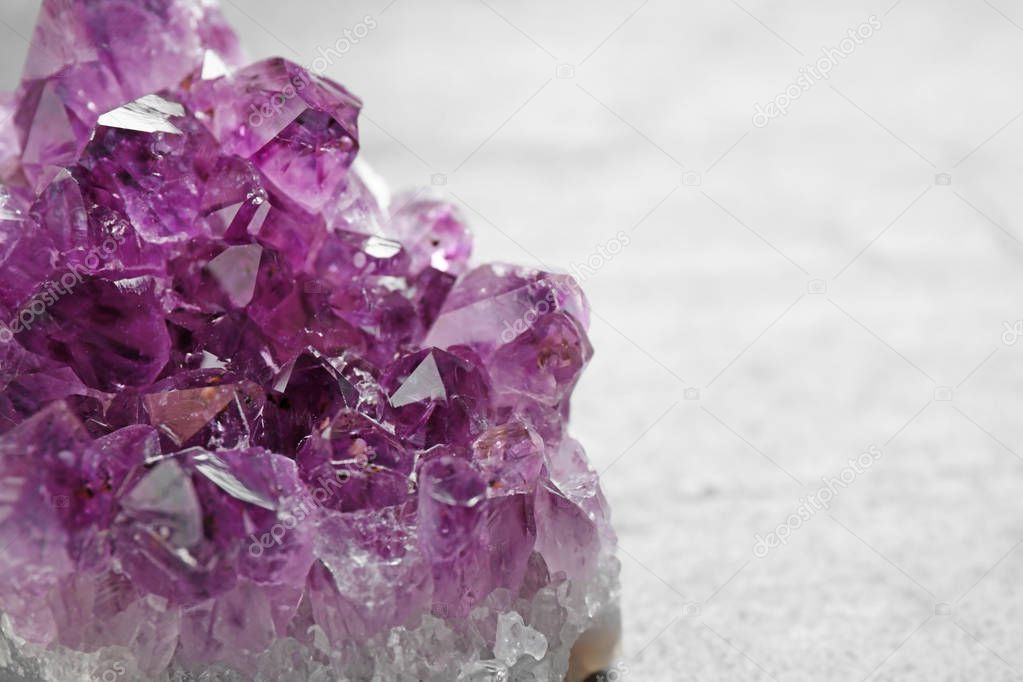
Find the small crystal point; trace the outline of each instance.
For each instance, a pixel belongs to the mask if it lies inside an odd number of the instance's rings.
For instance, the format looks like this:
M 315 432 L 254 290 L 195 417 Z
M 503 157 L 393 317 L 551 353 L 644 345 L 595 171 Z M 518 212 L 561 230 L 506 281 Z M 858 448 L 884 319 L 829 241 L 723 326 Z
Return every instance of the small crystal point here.
M 227 407 L 235 396 L 235 385 L 220 385 L 200 388 L 171 391 L 143 396 L 143 400 L 152 423 L 165 435 L 172 439 L 176 445 L 182 445 L 209 423 L 214 417 Z
M 391 406 L 396 408 L 426 400 L 447 400 L 447 395 L 443 380 L 440 375 L 434 355 L 430 352 L 389 398 Z
M 250 244 L 229 247 L 209 262 L 207 267 L 227 294 L 232 304 L 242 309 L 252 300 L 256 287 L 260 260 L 263 249 L 257 244 Z

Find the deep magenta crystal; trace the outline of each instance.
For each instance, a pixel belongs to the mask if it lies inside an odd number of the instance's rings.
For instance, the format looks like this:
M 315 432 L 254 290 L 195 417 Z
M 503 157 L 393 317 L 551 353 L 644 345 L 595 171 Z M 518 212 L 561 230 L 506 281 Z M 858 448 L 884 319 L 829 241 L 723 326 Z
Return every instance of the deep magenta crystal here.
M 0 131 L 0 605 L 22 643 L 77 652 L 121 651 L 139 678 L 220 665 L 252 678 L 272 670 L 318 665 L 348 679 L 476 679 L 486 669 L 564 676 L 570 643 L 613 601 L 614 543 L 606 504 L 580 445 L 566 434 L 570 395 L 594 352 L 587 337 L 588 303 L 571 277 L 502 265 L 469 268 L 473 242 L 462 213 L 441 198 L 417 193 L 381 198 L 357 161 L 360 101 L 341 86 L 282 58 L 244 66 L 237 42 L 212 0 L 45 0 L 20 89 L 0 98 L 0 118 L 13 117 Z M 522 663 L 498 633 L 525 631 Z

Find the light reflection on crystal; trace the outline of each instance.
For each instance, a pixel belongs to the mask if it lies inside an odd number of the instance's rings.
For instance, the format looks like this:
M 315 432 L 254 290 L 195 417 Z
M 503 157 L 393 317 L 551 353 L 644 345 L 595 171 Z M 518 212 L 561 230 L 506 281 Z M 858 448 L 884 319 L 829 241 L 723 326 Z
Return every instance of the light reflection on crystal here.
M 147 95 L 99 116 L 98 125 L 115 128 L 150 133 L 162 132 L 179 135 L 183 134 L 170 120 L 174 117 L 183 117 L 185 113 L 184 108 L 179 104 L 165 100 L 157 95 Z

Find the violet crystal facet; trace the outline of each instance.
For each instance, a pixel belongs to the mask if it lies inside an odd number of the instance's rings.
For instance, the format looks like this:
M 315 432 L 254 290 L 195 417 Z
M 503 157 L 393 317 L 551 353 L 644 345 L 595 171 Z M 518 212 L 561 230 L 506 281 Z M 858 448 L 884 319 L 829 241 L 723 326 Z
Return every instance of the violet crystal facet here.
M 68 680 L 582 680 L 608 651 L 579 651 L 578 640 L 613 641 L 617 625 L 617 565 L 607 505 L 580 444 L 566 434 L 570 395 L 591 357 L 587 302 L 572 278 L 505 265 L 470 266 L 471 235 L 460 211 L 442 199 L 414 192 L 385 199 L 357 157 L 360 100 L 343 87 L 282 58 L 247 65 L 214 0 L 44 0 L 21 86 L 0 104 L 0 375 L 0 671 L 5 679 Z

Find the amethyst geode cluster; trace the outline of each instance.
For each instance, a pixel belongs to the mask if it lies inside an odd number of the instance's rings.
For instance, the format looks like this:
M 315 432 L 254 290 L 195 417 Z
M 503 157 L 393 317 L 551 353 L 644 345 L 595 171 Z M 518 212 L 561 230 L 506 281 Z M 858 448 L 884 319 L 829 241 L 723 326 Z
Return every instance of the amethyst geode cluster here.
M 11 679 L 90 680 L 556 680 L 566 675 L 573 643 L 596 626 L 613 627 L 616 566 L 606 504 L 580 445 L 565 434 L 570 395 L 592 353 L 586 334 L 587 303 L 571 278 L 501 265 L 468 268 L 472 237 L 454 207 L 417 193 L 388 199 L 357 160 L 359 100 L 341 86 L 280 58 L 245 66 L 235 37 L 210 0 L 44 0 L 20 90 L 0 102 L 0 361 L 0 666 Z

